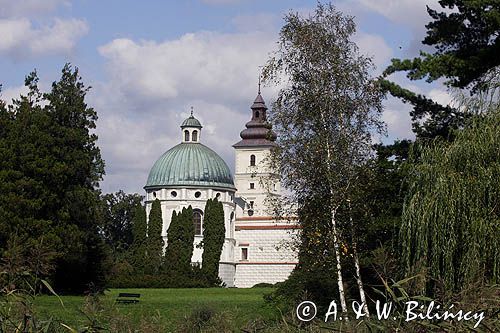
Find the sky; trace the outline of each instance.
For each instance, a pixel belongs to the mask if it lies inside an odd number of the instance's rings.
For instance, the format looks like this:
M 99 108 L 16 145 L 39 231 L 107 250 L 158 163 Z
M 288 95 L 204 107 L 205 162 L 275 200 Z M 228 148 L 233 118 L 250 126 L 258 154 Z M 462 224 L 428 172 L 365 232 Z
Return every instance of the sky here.
M 36 68 L 39 77 L 41 90 L 49 90 L 52 82 L 59 79 L 62 68 L 67 61 L 78 68 L 85 84 L 92 87 L 87 96 L 87 103 L 97 111 L 99 117 L 97 124 L 98 144 L 106 164 L 106 174 L 100 186 L 104 193 L 120 191 L 142 193 L 150 169 L 158 157 L 181 140 L 180 124 L 189 114 L 191 106 L 203 126 L 201 142 L 215 150 L 234 171 L 234 145 L 239 139 L 239 133 L 251 116 L 250 107 L 256 96 L 260 69 L 275 49 L 284 16 L 291 11 L 307 16 L 316 6 L 316 0 L 92 0 L 0 0 L 0 70 L 1 98 L 8 102 L 27 91 L 23 85 L 25 76 Z M 420 42 L 425 35 L 425 25 L 429 20 L 425 5 L 438 9 L 437 0 L 343 0 L 331 2 L 343 13 L 354 17 L 358 29 L 354 38 L 363 54 L 373 57 L 376 68 L 373 75 L 379 75 L 392 59 L 416 57 L 420 50 L 428 50 Z M 385 109 L 382 117 L 387 126 L 387 136 L 376 140 L 391 142 L 396 139 L 413 138 L 409 115 L 410 107 L 389 97 L 384 103 Z M 405 87 L 426 95 L 438 102 L 448 105 L 451 96 L 440 82 L 431 84 L 407 80 L 401 73 L 390 77 Z M 269 107 L 277 93 L 277 87 L 265 86 L 261 91 Z

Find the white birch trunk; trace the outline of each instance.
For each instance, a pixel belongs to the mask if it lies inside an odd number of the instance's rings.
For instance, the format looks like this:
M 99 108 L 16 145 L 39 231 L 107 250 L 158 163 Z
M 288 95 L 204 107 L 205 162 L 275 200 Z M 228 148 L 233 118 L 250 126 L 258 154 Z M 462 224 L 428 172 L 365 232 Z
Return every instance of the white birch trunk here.
M 340 302 L 344 320 L 348 320 L 348 313 L 343 282 L 341 261 L 339 245 L 339 240 L 336 221 L 336 211 L 338 208 L 338 206 L 334 207 L 334 203 L 330 202 L 332 215 L 331 219 L 333 235 L 334 250 L 336 259 L 337 281 L 339 293 Z M 331 149 L 329 139 L 327 139 L 326 142 L 327 156 L 328 178 L 329 178 L 332 171 L 331 160 Z M 335 196 L 334 190 L 332 186 L 332 180 L 328 179 L 331 198 L 332 201 Z M 328 129 L 326 126 L 326 122 L 324 113 L 322 111 L 321 115 L 325 129 L 325 133 L 327 133 Z
M 335 216 L 336 212 L 336 208 L 332 210 L 332 219 L 331 219 L 333 230 L 333 236 L 334 250 L 336 259 L 337 279 L 341 307 L 343 314 L 343 319 L 348 320 L 347 313 L 347 306 L 345 298 L 345 293 L 343 284 L 341 260 L 338 240 Z
M 365 314 L 369 319 L 369 312 L 366 300 L 365 291 L 364 293 L 364 288 L 361 276 L 360 271 L 359 259 L 357 251 L 357 243 L 354 237 L 354 226 L 352 218 L 350 202 L 349 201 L 350 223 L 352 237 L 353 255 L 355 266 L 356 274 L 356 278 L 360 296 L 360 299 L 363 304 L 363 309 Z
M 360 298 L 360 299 L 363 304 L 363 308 L 365 315 L 366 315 L 368 319 L 370 316 L 367 304 L 363 285 L 360 272 L 359 257 L 358 259 L 357 251 L 354 246 L 354 253 L 353 253 L 355 265 L 356 273 L 356 278 L 359 290 Z

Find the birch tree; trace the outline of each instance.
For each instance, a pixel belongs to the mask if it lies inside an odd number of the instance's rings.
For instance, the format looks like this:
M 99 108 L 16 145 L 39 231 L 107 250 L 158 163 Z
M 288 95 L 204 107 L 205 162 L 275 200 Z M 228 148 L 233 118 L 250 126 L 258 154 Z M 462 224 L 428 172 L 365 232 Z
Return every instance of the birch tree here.
M 367 161 L 371 153 L 371 135 L 384 132 L 384 128 L 380 118 L 382 93 L 370 75 L 373 68 L 372 60 L 368 57 L 361 55 L 357 46 L 351 39 L 356 30 L 353 18 L 342 14 L 331 4 L 318 4 L 316 10 L 307 17 L 302 17 L 297 13 L 289 13 L 285 18 L 285 23 L 280 32 L 277 51 L 272 55 L 263 71 L 265 82 L 278 84 L 281 88 L 269 116 L 275 132 L 278 134 L 277 147 L 271 154 L 271 164 L 280 171 L 282 185 L 289 190 L 300 211 L 300 207 L 321 196 L 321 205 L 316 208 L 322 211 L 315 216 L 308 216 L 307 220 L 314 220 L 315 224 L 328 226 L 328 232 L 317 235 L 318 241 L 331 243 L 334 249 L 325 249 L 321 256 L 334 256 L 336 278 L 343 317 L 347 316 L 347 308 L 342 269 L 342 251 L 349 245 L 343 235 L 338 218 L 339 208 L 347 205 L 351 189 L 357 182 L 356 169 Z M 360 276 L 357 277 L 360 293 L 364 294 Z M 329 219 L 320 218 L 326 209 Z M 301 249 L 302 254 L 309 249 Z M 349 226 L 349 220 L 344 226 Z

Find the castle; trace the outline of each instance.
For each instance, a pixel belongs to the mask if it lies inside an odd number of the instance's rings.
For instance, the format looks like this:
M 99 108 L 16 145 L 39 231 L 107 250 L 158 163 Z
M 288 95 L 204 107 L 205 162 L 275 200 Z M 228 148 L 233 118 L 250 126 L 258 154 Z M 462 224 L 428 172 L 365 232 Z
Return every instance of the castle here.
M 166 244 L 168 228 L 173 211 L 181 211 L 183 207 L 193 206 L 193 226 L 195 230 L 194 250 L 191 262 L 201 264 L 203 249 L 196 246 L 203 239 L 203 210 L 208 199 L 217 197 L 223 205 L 225 224 L 225 240 L 220 260 L 219 276 L 228 287 L 250 287 L 259 283 L 275 283 L 285 280 L 297 264 L 297 253 L 284 245 L 297 230 L 298 226 L 285 221 L 277 221 L 270 212 L 266 198 L 279 198 L 281 189 L 278 176 L 269 167 L 266 161 L 276 137 L 266 119 L 267 108 L 259 90 L 258 94 L 251 108 L 251 119 L 240 134 L 242 140 L 233 145 L 235 152 L 235 171 L 234 180 L 227 165 L 221 157 L 211 149 L 201 143 L 202 124 L 192 115 L 181 123 L 181 143 L 168 150 L 154 163 L 145 186 L 146 194 L 146 211 L 148 216 L 151 209 L 152 202 L 157 199 L 161 202 L 163 225 L 162 234 Z

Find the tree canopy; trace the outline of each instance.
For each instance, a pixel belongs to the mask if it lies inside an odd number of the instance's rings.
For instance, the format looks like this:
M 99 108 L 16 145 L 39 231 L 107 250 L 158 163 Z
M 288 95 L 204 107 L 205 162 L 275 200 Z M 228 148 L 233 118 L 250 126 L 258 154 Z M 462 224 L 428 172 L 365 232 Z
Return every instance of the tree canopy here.
M 52 282 L 61 291 L 80 292 L 87 289 L 91 282 L 97 287 L 103 287 L 105 270 L 104 263 L 105 251 L 102 240 L 99 236 L 98 213 L 98 184 L 104 173 L 104 163 L 96 144 L 97 136 L 93 132 L 97 118 L 95 110 L 86 104 L 85 99 L 88 90 L 83 83 L 77 69 L 67 64 L 62 71 L 61 78 L 53 83 L 48 93 L 42 93 L 38 87 L 38 78 L 35 71 L 26 77 L 27 94 L 14 101 L 13 105 L 0 107 L 0 122 L 4 125 L 0 131 L 0 247 L 5 248 L 8 238 L 17 236 L 27 243 L 43 241 L 46 247 L 57 252 Z
M 312 251 L 310 261 L 298 256 L 302 263 L 315 261 L 334 262 L 340 299 L 343 313 L 347 311 L 341 265 L 342 259 L 340 246 L 343 242 L 338 216 L 339 210 L 349 199 L 351 190 L 357 183 L 357 169 L 368 161 L 372 153 L 371 135 L 385 132 L 380 118 L 382 110 L 382 91 L 370 74 L 373 67 L 371 59 L 362 55 L 351 38 L 355 31 L 354 18 L 342 14 L 330 4 L 324 5 L 319 2 L 316 11 L 306 18 L 296 13 L 290 13 L 285 18 L 285 23 L 280 32 L 277 51 L 270 59 L 264 70 L 264 76 L 267 81 L 281 81 L 283 85 L 269 115 L 270 121 L 278 136 L 276 148 L 272 150 L 271 157 L 272 167 L 282 176 L 282 185 L 291 192 L 292 201 L 298 204 L 299 221 L 303 222 L 302 237 L 310 244 L 316 241 L 329 244 L 327 251 L 320 251 L 325 247 L 307 248 Z M 316 207 L 310 207 L 311 203 L 321 204 Z M 316 212 L 316 216 L 309 214 L 305 212 Z M 299 264 L 299 269 L 306 267 Z
M 446 83 L 450 86 L 463 88 L 473 83 L 477 88 L 481 88 L 481 80 L 490 69 L 500 65 L 500 17 L 500 3 L 495 0 L 440 0 L 439 5 L 444 10 L 440 11 L 427 7 L 427 11 L 432 20 L 426 25 L 427 34 L 422 43 L 434 47 L 436 52 L 430 53 L 422 52 L 420 57 L 405 60 L 393 59 L 392 65 L 385 70 L 386 74 L 392 73 L 396 71 L 408 71 L 407 77 L 413 80 L 426 78 L 428 82 L 443 78 L 447 79 Z

